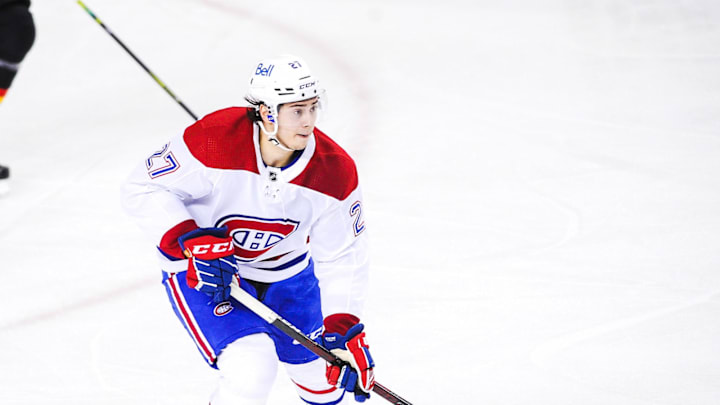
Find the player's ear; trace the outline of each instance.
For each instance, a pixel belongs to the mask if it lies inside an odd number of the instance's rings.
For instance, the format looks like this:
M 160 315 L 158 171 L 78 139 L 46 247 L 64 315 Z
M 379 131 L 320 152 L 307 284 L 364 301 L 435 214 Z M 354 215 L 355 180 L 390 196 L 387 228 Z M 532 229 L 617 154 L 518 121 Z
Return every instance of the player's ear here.
M 259 113 L 264 125 L 268 125 L 269 123 L 273 123 L 274 120 L 271 120 L 269 108 L 266 105 L 262 104 L 259 107 Z

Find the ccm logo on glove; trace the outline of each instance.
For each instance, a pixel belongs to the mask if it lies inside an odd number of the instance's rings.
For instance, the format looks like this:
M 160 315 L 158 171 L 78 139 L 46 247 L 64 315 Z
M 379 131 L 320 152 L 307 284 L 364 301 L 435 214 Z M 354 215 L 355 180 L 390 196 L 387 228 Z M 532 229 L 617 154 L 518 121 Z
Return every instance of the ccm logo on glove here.
M 227 242 L 223 242 L 212 244 L 200 244 L 192 246 L 191 255 L 203 255 L 209 253 L 224 253 L 233 252 L 234 246 L 232 241 Z
M 199 228 L 182 235 L 178 240 L 179 244 L 188 258 L 188 269 L 186 275 L 187 285 L 212 297 L 214 303 L 220 303 L 229 300 L 233 278 L 240 280 L 237 274 L 238 267 L 234 255 L 234 247 L 232 239 L 227 234 L 227 227 L 221 228 Z

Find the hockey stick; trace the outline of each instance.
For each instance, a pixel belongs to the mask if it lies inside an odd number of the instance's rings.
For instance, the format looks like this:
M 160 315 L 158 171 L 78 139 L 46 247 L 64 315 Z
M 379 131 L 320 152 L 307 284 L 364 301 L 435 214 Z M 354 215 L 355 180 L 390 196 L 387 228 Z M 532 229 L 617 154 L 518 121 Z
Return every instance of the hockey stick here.
M 345 363 L 341 359 L 327 349 L 308 337 L 301 331 L 268 307 L 244 290 L 240 288 L 235 280 L 231 285 L 231 296 L 267 322 L 274 326 L 309 350 L 330 363 L 342 367 Z M 395 405 L 413 405 L 396 394 L 377 382 L 376 381 L 373 387 L 373 392 Z
M 197 122 L 198 118 L 179 98 L 140 60 L 135 55 L 91 10 L 81 1 L 79 0 L 77 2 L 100 26 L 124 49 L 167 93 L 169 95 Z
M 236 281 L 231 284 L 232 297 L 269 323 L 274 326 L 309 350 L 328 362 L 341 367 L 347 364 L 334 354 L 308 337 L 298 329 L 262 303 L 240 288 Z M 181 106 L 196 122 L 199 118 L 138 58 L 82 1 L 78 0 L 77 3 L 112 37 L 146 72 Z M 413 405 L 377 382 L 374 383 L 373 391 L 381 397 L 396 405 Z

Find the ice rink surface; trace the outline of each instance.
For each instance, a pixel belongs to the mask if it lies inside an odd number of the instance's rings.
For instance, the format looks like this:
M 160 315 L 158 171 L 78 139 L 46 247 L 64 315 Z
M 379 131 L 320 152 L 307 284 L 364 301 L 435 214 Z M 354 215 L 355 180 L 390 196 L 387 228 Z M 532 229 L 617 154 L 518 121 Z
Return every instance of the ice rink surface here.
M 87 5 L 199 116 L 227 106 L 242 105 L 248 76 L 259 58 L 289 52 L 304 56 L 328 88 L 330 107 L 320 126 L 354 156 L 359 167 L 372 243 L 372 289 L 364 316 L 379 381 L 416 404 L 579 405 L 711 405 L 720 403 L 720 7 L 712 0 L 377 1 L 87 0 Z M 119 186 L 132 167 L 193 121 L 73 0 L 33 0 L 38 38 L 0 109 L 0 162 L 12 168 L 11 190 L 0 202 L 0 404 L 206 404 L 215 379 L 176 319 L 165 296 L 151 244 L 119 209 Z M 290 383 L 280 374 L 270 404 L 298 403 Z

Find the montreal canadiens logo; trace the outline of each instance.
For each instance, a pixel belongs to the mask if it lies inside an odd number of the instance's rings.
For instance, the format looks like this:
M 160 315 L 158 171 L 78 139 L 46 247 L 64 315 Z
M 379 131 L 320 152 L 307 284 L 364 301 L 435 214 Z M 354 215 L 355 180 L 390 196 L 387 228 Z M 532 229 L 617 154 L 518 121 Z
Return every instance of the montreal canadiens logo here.
M 287 219 L 268 219 L 239 215 L 232 215 L 223 218 L 215 225 L 218 227 L 227 226 L 229 233 L 233 240 L 235 247 L 235 256 L 238 261 L 245 262 L 251 262 L 269 250 L 297 230 L 299 222 Z
M 218 304 L 214 309 L 214 314 L 217 316 L 223 316 L 227 314 L 233 310 L 233 306 L 232 305 L 229 301 L 225 301 Z

